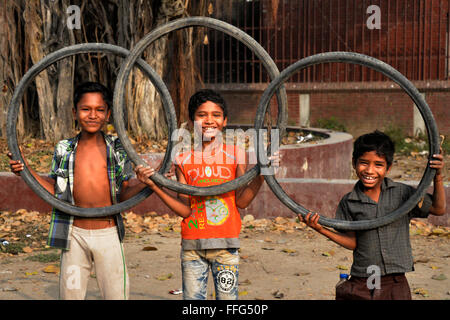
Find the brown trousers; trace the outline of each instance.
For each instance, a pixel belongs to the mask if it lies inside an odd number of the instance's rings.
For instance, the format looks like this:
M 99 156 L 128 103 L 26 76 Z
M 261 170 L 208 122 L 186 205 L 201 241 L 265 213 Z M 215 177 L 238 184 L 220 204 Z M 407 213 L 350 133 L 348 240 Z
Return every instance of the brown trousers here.
M 380 279 L 380 289 L 369 289 L 367 285 L 367 278 L 356 277 L 352 276 L 349 280 L 343 283 L 336 288 L 336 300 L 412 300 L 409 284 L 404 274 L 392 274 L 390 275 L 382 276 Z

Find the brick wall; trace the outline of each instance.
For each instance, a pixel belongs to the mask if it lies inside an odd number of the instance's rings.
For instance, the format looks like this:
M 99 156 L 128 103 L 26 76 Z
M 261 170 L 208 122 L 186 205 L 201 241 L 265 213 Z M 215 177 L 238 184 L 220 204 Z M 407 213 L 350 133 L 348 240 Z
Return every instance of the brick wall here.
M 211 17 L 233 24 L 251 36 L 266 49 L 280 70 L 300 59 L 317 53 L 333 51 L 348 51 L 362 53 L 379 59 L 391 65 L 411 80 L 449 80 L 448 56 L 449 46 L 448 36 L 449 20 L 449 0 L 388 0 L 366 1 L 295 0 L 283 1 L 264 0 L 254 1 L 231 1 L 211 0 L 215 9 Z M 263 68 L 244 46 L 228 40 L 220 34 L 210 32 L 208 46 L 203 46 L 202 77 L 205 83 L 259 83 L 266 81 L 266 75 L 260 73 Z M 324 64 L 314 66 L 293 76 L 291 82 L 380 81 L 384 78 L 380 73 L 357 65 L 341 64 Z M 380 22 L 376 29 L 368 26 L 374 15 L 366 11 L 372 4 L 380 10 L 375 16 Z
M 406 94 L 394 92 L 389 93 L 379 92 L 354 92 L 350 93 L 313 93 L 310 98 L 311 118 L 311 125 L 314 126 L 319 119 L 326 119 L 332 116 L 345 125 L 347 129 L 354 137 L 377 129 L 383 130 L 390 125 L 401 128 L 406 132 L 413 134 L 413 103 Z
M 413 103 L 407 94 L 400 90 L 384 89 L 377 88 L 373 90 L 367 87 L 363 89 L 345 90 L 314 90 L 308 91 L 288 88 L 289 125 L 299 125 L 299 94 L 310 93 L 310 120 L 311 126 L 316 125 L 318 120 L 334 117 L 346 126 L 349 133 L 355 136 L 377 129 L 383 130 L 390 125 L 401 128 L 409 135 L 413 135 Z M 256 111 L 263 88 L 250 91 L 228 90 L 223 86 L 217 87 L 229 104 L 229 123 L 242 123 L 253 124 Z M 450 92 L 449 88 L 435 89 L 417 88 L 425 94 L 426 100 L 433 114 L 439 130 L 441 134 L 450 135 Z M 272 110 L 276 111 L 276 103 L 273 103 Z

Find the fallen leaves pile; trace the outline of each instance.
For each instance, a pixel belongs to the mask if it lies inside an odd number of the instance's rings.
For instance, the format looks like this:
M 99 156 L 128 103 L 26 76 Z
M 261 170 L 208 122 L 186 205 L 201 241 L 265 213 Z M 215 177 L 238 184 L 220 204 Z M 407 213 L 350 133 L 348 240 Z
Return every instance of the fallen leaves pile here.
M 48 173 L 50 170 L 52 158 L 54 150 L 54 143 L 38 139 L 31 138 L 27 138 L 19 143 L 23 156 L 27 161 L 28 165 L 36 171 L 40 173 Z M 9 163 L 9 159 L 7 156 L 8 148 L 7 144 L 6 139 L 0 139 L 0 171 L 10 172 Z
M 154 211 L 149 213 L 143 214 L 136 214 L 132 212 L 125 213 L 123 216 L 125 227 L 128 229 L 126 230 L 136 234 L 145 233 L 172 232 L 180 232 L 181 228 L 180 224 L 183 218 L 168 214 L 160 215 Z
M 425 221 L 421 221 L 413 219 L 410 224 L 410 234 L 413 235 L 434 236 L 445 237 L 449 239 L 450 239 L 450 228 L 448 227 L 437 227 Z
M 35 251 L 39 251 L 46 248 L 46 244 L 50 222 L 51 213 L 42 213 L 21 209 L 14 212 L 4 211 L 0 212 L 0 254 L 6 254 L 13 255 L 21 253 L 31 253 Z M 165 214 L 161 215 L 156 212 L 151 212 L 144 214 L 137 214 L 132 212 L 128 212 L 123 215 L 124 224 L 128 235 L 129 234 L 181 233 L 181 218 L 174 215 Z M 305 224 L 294 217 L 289 218 L 285 217 L 278 217 L 271 219 L 256 219 L 251 215 L 247 215 L 242 218 L 242 234 L 257 232 L 289 233 L 300 232 L 308 228 Z M 417 220 L 413 219 L 410 225 L 410 234 L 420 236 L 429 236 L 450 238 L 450 227 L 438 227 L 431 224 L 425 220 Z
M 9 256 L 20 255 L 26 260 L 40 262 L 46 265 L 39 270 L 44 273 L 59 274 L 60 270 L 59 263 L 60 253 L 56 250 L 51 250 L 46 244 L 50 222 L 50 213 L 41 213 L 22 209 L 15 212 L 0 211 L 0 260 Z M 252 233 L 266 234 L 265 240 L 255 240 L 263 245 L 261 250 L 280 250 L 288 256 L 296 256 L 300 253 L 297 250 L 285 247 L 276 248 L 276 244 L 281 244 L 285 243 L 283 239 L 274 242 L 270 235 L 279 235 L 296 233 L 309 237 L 314 235 L 314 231 L 296 218 L 278 217 L 270 219 L 256 219 L 251 215 L 247 215 L 242 218 L 242 228 L 241 237 L 248 237 Z M 159 234 L 163 236 L 180 236 L 182 218 L 173 215 L 165 214 L 161 215 L 156 212 L 151 212 L 144 214 L 139 214 L 128 212 L 123 215 L 128 240 L 148 234 Z M 450 239 L 450 228 L 434 226 L 423 219 L 412 219 L 410 226 L 410 233 L 412 237 L 429 237 Z M 411 293 L 427 298 L 431 295 L 427 289 L 420 287 L 413 287 Z M 158 274 L 153 277 L 160 281 L 165 281 L 173 278 L 173 272 Z M 329 260 L 336 255 L 336 251 L 332 250 L 316 252 Z M 437 281 L 444 281 L 448 277 L 442 273 L 436 273 L 430 278 Z M 428 263 L 430 258 L 419 256 L 415 258 L 414 263 Z M 37 271 L 24 271 L 24 277 L 34 277 L 41 274 Z M 284 293 L 278 290 L 271 293 L 275 299 L 284 299 Z M 343 272 L 349 272 L 349 266 L 341 264 L 334 266 Z M 144 246 L 141 251 L 157 251 L 158 247 L 150 246 Z M 0 287 L 0 291 L 18 291 L 16 287 Z M 246 296 L 249 292 L 245 288 L 239 292 L 239 296 Z M 249 279 L 241 281 L 240 285 L 250 285 Z M 170 294 L 180 294 L 180 290 L 172 290 Z M 251 259 L 246 255 L 241 255 L 241 260 Z M 297 273 L 298 276 L 306 275 L 310 273 Z M 438 267 L 431 265 L 432 269 L 438 271 Z M 93 272 L 90 277 L 96 277 Z M 145 278 L 151 278 L 147 274 Z
M 29 253 L 45 247 L 50 223 L 50 215 L 48 212 L 43 214 L 35 211 L 29 211 L 22 209 L 20 209 L 15 212 L 4 211 L 0 212 L 0 254 L 4 253 L 8 254 Z

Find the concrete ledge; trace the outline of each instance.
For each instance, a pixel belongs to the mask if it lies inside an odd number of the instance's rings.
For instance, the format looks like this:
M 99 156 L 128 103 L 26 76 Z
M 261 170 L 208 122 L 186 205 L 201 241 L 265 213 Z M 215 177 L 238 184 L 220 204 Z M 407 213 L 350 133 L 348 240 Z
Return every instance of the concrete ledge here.
M 311 132 L 317 135 L 321 135 L 325 138 L 314 142 L 285 145 L 280 145 L 280 153 L 282 156 L 282 160 L 279 172 L 276 174 L 277 179 L 288 177 L 295 178 L 325 178 L 346 179 L 351 177 L 352 173 L 351 161 L 353 145 L 353 138 L 351 134 L 318 128 L 304 128 L 293 126 L 288 126 L 287 130 L 302 130 L 306 133 Z M 157 168 L 163 160 L 164 153 L 141 154 L 142 159 L 150 165 Z M 235 124 L 228 127 L 234 129 L 241 128 L 245 131 L 251 126 L 243 124 Z
M 303 130 L 326 135 L 326 139 L 316 141 L 315 143 L 306 143 L 294 145 L 281 145 L 280 152 L 282 156 L 282 160 L 280 169 L 276 176 L 279 179 L 287 177 L 294 178 L 323 178 L 346 179 L 351 177 L 352 172 L 351 163 L 353 144 L 353 137 L 347 133 L 333 131 L 316 128 L 303 129 Z
M 325 216 L 333 218 L 335 210 L 342 196 L 351 191 L 356 181 L 354 180 L 335 179 L 331 180 L 323 179 L 308 179 L 288 178 L 279 180 L 280 184 L 289 196 L 309 210 L 316 211 Z M 0 210 L 5 211 L 15 211 L 19 209 L 32 210 L 42 212 L 51 212 L 51 207 L 36 195 L 25 183 L 22 178 L 18 177 L 11 173 L 4 172 L 0 174 Z M 247 214 L 251 214 L 256 218 L 273 218 L 278 216 L 291 217 L 295 214 L 287 208 L 279 200 L 265 183 L 261 188 L 258 194 L 250 206 L 244 210 L 240 210 L 242 216 Z M 173 214 L 158 197 L 153 195 L 129 210 L 139 214 L 154 211 L 161 215 L 166 213 Z M 427 220 L 435 225 L 450 226 L 450 216 L 447 209 L 447 214 L 441 217 L 430 216 Z M 447 208 L 450 208 L 450 186 L 447 184 L 445 188 L 447 203 Z M 414 181 L 406 182 L 407 183 L 416 186 L 420 182 Z M 131 183 L 136 183 L 137 179 L 132 179 Z M 431 186 L 428 192 L 432 192 Z

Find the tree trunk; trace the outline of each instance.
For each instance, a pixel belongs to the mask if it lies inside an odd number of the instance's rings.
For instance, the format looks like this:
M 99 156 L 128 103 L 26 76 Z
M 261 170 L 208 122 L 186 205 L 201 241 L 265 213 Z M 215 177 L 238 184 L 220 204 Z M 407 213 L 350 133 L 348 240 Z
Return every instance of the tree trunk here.
M 188 111 L 188 101 L 190 97 L 197 89 L 197 84 L 200 80 L 201 76 L 195 62 L 196 61 L 195 52 L 197 47 L 201 44 L 205 34 L 205 28 L 185 28 L 174 33 L 175 41 L 173 63 L 173 68 L 171 82 L 171 93 L 174 103 L 177 108 L 178 125 L 185 123 L 189 120 Z M 206 14 L 207 6 L 204 0 L 190 2 L 188 10 L 192 16 L 202 16 Z
M 195 69 L 194 56 L 194 49 L 192 44 L 193 38 L 193 28 L 187 28 L 189 29 L 184 29 L 175 33 L 176 41 L 176 45 L 174 59 L 176 62 L 174 67 L 172 87 L 173 87 L 172 94 L 175 103 L 178 107 L 178 124 L 188 121 L 188 98 L 194 93 L 196 88 L 195 83 L 195 78 L 193 70 Z
M 5 137 L 6 114 L 12 93 L 26 70 L 48 54 L 61 48 L 75 43 L 98 42 L 114 44 L 130 49 L 146 34 L 154 28 L 175 18 L 190 15 L 198 15 L 206 10 L 206 0 L 193 1 L 183 0 L 161 0 L 157 1 L 125 0 L 106 1 L 94 0 L 89 1 L 77 0 L 28 0 L 6 1 L 0 0 L 0 90 L 0 135 Z M 112 89 L 117 72 L 123 59 L 110 54 L 91 53 L 79 55 L 61 60 L 40 73 L 24 96 L 23 107 L 20 111 L 17 128 L 19 136 L 31 134 L 50 141 L 57 141 L 73 133 L 73 121 L 71 112 L 73 101 L 73 86 L 85 81 L 98 81 Z M 178 47 L 176 56 L 172 54 L 175 68 L 180 73 L 172 78 L 178 82 L 170 87 L 176 94 L 174 99 L 183 121 L 187 118 L 187 100 L 195 89 L 195 73 L 192 39 L 194 38 L 192 29 L 185 29 L 177 33 L 181 36 L 168 35 L 158 40 L 144 52 L 143 57 L 164 80 L 168 72 L 167 60 L 170 55 L 168 41 L 171 36 L 175 38 L 173 47 Z M 167 127 L 159 95 L 149 80 L 135 67 L 126 86 L 126 112 L 130 133 L 136 137 L 148 138 L 159 140 L 167 138 Z M 81 30 L 71 30 L 65 25 L 68 17 L 66 10 L 69 5 L 79 5 L 81 12 Z
M 0 107 L 0 136 L 5 135 L 6 129 L 6 117 L 8 102 L 11 97 L 11 89 L 8 85 L 10 75 L 12 74 L 9 62 L 9 52 L 8 41 L 10 41 L 8 33 L 9 33 L 10 26 L 8 22 L 9 13 L 7 9 L 7 5 L 5 1 L 0 1 L 0 22 L 0 88 L 1 92 L 0 99 L 1 100 Z
M 45 46 L 45 42 L 43 30 L 44 25 L 41 16 L 39 0 L 31 0 L 25 1 L 24 20 L 26 21 L 25 28 L 26 40 L 32 61 L 34 64 L 41 60 L 46 54 L 43 49 Z M 53 89 L 50 82 L 49 75 L 47 70 L 43 70 L 35 79 L 38 96 L 39 106 L 39 112 L 41 128 L 41 135 L 43 139 L 54 140 L 54 135 L 56 116 L 53 106 Z
M 136 138 L 148 138 L 156 140 L 160 140 L 167 137 L 167 127 L 162 108 L 161 99 L 152 83 L 138 70 L 133 73 L 133 80 L 129 82 L 128 86 L 132 85 L 131 95 L 127 96 L 127 106 L 129 126 Z M 157 40 L 144 51 L 144 59 L 162 78 L 165 73 L 168 53 L 168 35 Z M 156 27 L 176 17 L 184 15 L 186 12 L 184 5 L 184 1 L 176 0 L 162 0 L 157 12 L 153 27 Z M 152 25 L 148 18 L 147 22 L 145 18 L 139 22 L 143 31 L 142 36 L 151 31 L 148 27 Z M 135 37 L 134 41 L 140 40 Z M 142 8 L 139 10 L 146 10 Z
M 74 130 L 74 121 L 72 112 L 73 104 L 73 91 L 74 69 L 74 64 L 75 58 L 71 57 L 61 60 L 58 64 L 58 69 L 56 93 L 56 107 L 57 123 L 56 121 L 57 129 L 54 133 L 54 137 L 55 141 L 67 138 L 67 134 L 71 134 Z M 70 5 L 69 0 L 64 0 L 57 16 L 59 19 L 55 22 L 58 22 L 58 30 L 57 30 L 59 43 L 62 43 L 64 47 L 75 43 L 73 33 L 65 24 L 66 19 L 61 19 L 61 17 L 65 17 L 66 8 Z
M 21 36 L 21 24 L 20 20 L 21 12 L 21 7 L 20 3 L 1 1 L 0 4 L 0 85 L 1 92 L 0 97 L 0 137 L 6 137 L 6 118 L 9 105 L 15 86 L 20 80 L 22 72 L 22 64 L 21 59 L 22 55 L 20 54 L 21 44 L 20 40 Z M 25 134 L 23 106 L 19 113 L 17 124 L 18 136 L 20 137 Z M 15 20 L 15 16 L 19 16 L 19 21 Z

